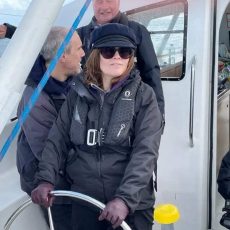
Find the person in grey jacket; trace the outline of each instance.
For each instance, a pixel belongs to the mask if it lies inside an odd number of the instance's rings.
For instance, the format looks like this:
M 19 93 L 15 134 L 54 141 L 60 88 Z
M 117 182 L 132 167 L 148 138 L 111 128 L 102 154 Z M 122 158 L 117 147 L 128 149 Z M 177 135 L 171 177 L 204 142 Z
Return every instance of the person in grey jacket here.
M 60 108 L 65 99 L 70 87 L 69 86 L 72 79 L 80 70 L 80 63 L 81 59 L 84 54 L 81 41 L 78 35 L 75 33 L 72 38 L 70 44 L 66 47 L 65 51 L 59 60 L 47 83 L 43 89 L 37 101 L 23 125 L 19 134 L 17 144 L 17 166 L 20 176 L 21 187 L 29 196 L 34 187 L 35 172 L 36 172 L 47 137 L 53 123 L 57 117 Z M 61 43 L 64 39 L 68 31 L 66 28 L 60 27 L 53 27 L 50 32 L 36 61 L 25 83 L 26 87 L 24 91 L 18 107 L 17 115 L 19 117 L 27 104 L 32 94 L 42 78 L 50 62 L 54 57 L 57 50 Z M 52 208 L 55 230 L 70 230 L 70 225 L 71 213 L 72 209 L 69 201 L 60 199 L 55 201 L 55 203 Z M 60 168 L 56 185 L 56 189 L 63 189 L 68 190 L 70 186 L 65 177 L 64 171 Z M 44 210 L 45 215 L 48 214 Z
M 134 21 L 129 20 L 125 14 L 120 12 L 120 0 L 93 0 L 92 2 L 93 4 L 94 16 L 89 24 L 78 29 L 78 33 L 82 41 L 84 46 L 84 50 L 86 54 L 82 61 L 83 66 L 87 59 L 90 54 L 90 46 L 92 34 L 93 30 L 98 27 L 107 23 L 119 23 L 127 26 L 134 30 L 137 40 L 137 47 L 136 52 L 137 64 L 137 68 L 139 69 L 142 80 L 149 85 L 154 89 L 160 110 L 163 116 L 165 112 L 165 107 L 164 98 L 160 75 L 160 69 L 151 38 L 149 33 L 147 29 L 142 25 Z
M 129 27 L 114 22 L 100 27 L 93 32 L 92 39 L 92 52 L 88 59 L 84 72 L 74 80 L 72 87 L 49 134 L 36 177 L 38 185 L 32 192 L 32 201 L 47 207 L 51 205 L 52 200 L 49 194 L 54 188 L 59 169 L 60 162 L 63 157 L 67 158 L 66 172 L 71 184 L 71 190 L 86 194 L 107 204 L 101 214 L 90 209 L 77 202 L 73 204 L 72 217 L 72 230 L 105 230 L 118 227 L 125 219 L 132 229 L 143 230 L 151 230 L 153 222 L 152 215 L 155 200 L 154 195 L 153 172 L 156 167 L 162 128 L 162 118 L 154 92 L 151 87 L 141 81 L 139 71 L 134 68 L 134 52 L 136 48 L 136 36 Z

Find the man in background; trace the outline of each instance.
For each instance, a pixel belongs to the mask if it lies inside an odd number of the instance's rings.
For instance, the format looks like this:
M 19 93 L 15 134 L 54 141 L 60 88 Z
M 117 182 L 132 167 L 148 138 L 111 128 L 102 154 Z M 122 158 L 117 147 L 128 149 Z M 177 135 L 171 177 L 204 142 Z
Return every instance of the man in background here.
M 80 62 L 84 54 L 81 41 L 77 33 L 74 33 L 69 44 L 68 44 L 53 71 L 34 106 L 22 126 L 18 137 L 17 146 L 17 166 L 20 177 L 21 187 L 29 196 L 35 185 L 34 177 L 38 166 L 38 164 L 42 157 L 42 152 L 44 147 L 50 130 L 58 114 L 58 112 L 67 95 L 72 78 L 76 76 L 80 72 L 81 68 Z M 26 87 L 23 93 L 21 100 L 19 104 L 17 113 L 18 117 L 21 115 L 31 96 L 47 69 L 51 61 L 54 57 L 58 49 L 68 32 L 67 28 L 61 27 L 53 27 L 50 32 L 34 65 L 25 83 Z M 67 230 L 71 229 L 71 202 L 63 198 L 56 198 L 52 207 L 51 207 L 55 230 Z M 54 189 L 69 190 L 69 184 L 66 179 L 64 169 L 65 159 L 63 159 L 58 175 L 58 182 Z M 43 210 L 47 221 L 46 213 L 47 214 L 46 210 Z

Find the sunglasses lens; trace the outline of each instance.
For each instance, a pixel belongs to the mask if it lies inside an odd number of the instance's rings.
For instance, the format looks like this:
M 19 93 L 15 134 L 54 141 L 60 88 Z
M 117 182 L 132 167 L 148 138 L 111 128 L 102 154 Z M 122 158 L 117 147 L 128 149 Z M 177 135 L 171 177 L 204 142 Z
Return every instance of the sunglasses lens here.
M 101 48 L 100 51 L 101 55 L 106 59 L 111 59 L 114 55 L 116 51 L 116 48 L 114 47 L 103 47 L 105 48 Z
M 103 47 L 105 48 L 100 48 L 100 52 L 102 56 L 106 59 L 111 59 L 115 54 L 117 50 L 121 58 L 126 59 L 130 58 L 133 54 L 134 53 L 133 49 L 132 49 L 128 47 L 122 47 L 118 48 L 112 47 Z
M 126 59 L 130 58 L 133 54 L 133 50 L 131 48 L 127 47 L 122 47 L 118 49 L 119 54 L 121 58 Z

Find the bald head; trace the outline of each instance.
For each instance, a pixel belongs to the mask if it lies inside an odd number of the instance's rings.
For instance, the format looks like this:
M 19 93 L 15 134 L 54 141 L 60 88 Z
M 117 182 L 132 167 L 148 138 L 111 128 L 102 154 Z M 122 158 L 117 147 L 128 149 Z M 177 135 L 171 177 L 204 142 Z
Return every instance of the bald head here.
M 96 19 L 98 24 L 105 24 L 110 22 L 118 13 L 120 9 L 120 0 L 93 0 L 93 3 L 94 15 Z

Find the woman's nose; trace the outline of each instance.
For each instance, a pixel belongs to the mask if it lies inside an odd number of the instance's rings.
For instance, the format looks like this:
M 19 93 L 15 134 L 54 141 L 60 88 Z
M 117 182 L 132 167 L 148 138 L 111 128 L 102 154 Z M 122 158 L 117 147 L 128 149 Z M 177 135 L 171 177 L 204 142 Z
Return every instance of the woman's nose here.
M 114 58 L 121 58 L 118 51 L 116 51 L 113 57 Z

